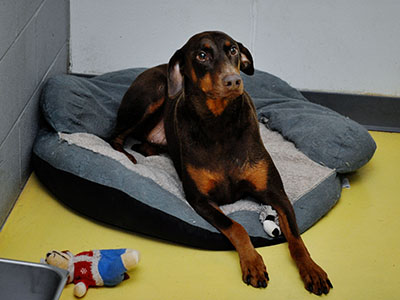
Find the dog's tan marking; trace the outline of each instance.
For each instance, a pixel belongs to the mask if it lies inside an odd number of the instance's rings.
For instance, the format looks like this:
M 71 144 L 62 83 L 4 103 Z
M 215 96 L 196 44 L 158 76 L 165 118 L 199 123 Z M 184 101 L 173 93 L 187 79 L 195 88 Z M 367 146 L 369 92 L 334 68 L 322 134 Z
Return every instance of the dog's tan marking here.
M 195 183 L 198 190 L 204 195 L 208 195 L 209 192 L 216 187 L 216 185 L 224 180 L 224 176 L 222 172 L 218 172 L 209 170 L 202 168 L 197 168 L 189 164 L 186 166 L 189 175 Z
M 198 79 L 196 74 L 194 68 L 191 68 L 191 78 L 193 83 L 197 83 Z
M 256 191 L 263 191 L 267 189 L 268 167 L 267 162 L 263 160 L 261 160 L 254 164 L 247 163 L 243 168 L 241 175 L 242 180 L 245 180 L 251 183 L 254 187 Z
M 227 99 L 207 99 L 206 102 L 206 104 L 209 110 L 216 116 L 218 116 L 222 114 L 229 102 Z
M 150 113 L 151 114 L 155 112 L 159 107 L 161 107 L 165 100 L 165 98 L 163 97 L 161 98 L 155 102 L 154 102 L 148 106 L 147 111 L 146 109 L 146 113 Z
M 205 93 L 207 93 L 213 90 L 214 89 L 213 85 L 213 81 L 211 76 L 210 73 L 207 73 L 200 81 L 200 86 L 201 90 Z

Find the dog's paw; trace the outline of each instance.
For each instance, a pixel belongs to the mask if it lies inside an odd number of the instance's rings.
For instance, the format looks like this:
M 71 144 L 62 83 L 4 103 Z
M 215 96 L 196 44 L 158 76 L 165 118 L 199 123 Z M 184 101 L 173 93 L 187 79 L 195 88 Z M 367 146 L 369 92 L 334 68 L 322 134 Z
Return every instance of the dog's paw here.
M 267 272 L 266 267 L 261 256 L 255 251 L 251 254 L 241 258 L 240 261 L 242 272 L 242 278 L 245 284 L 258 288 L 266 288 L 269 281 L 269 277 Z
M 310 262 L 303 264 L 299 267 L 300 275 L 304 283 L 305 288 L 310 292 L 317 295 L 328 294 L 330 290 L 333 286 L 328 277 L 327 273 L 320 267 L 316 263 L 311 260 Z

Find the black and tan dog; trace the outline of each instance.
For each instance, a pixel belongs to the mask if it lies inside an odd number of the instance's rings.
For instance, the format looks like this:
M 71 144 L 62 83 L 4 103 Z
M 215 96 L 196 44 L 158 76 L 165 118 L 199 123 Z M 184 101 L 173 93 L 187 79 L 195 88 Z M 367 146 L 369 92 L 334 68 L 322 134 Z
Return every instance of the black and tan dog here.
M 124 153 L 136 164 L 135 158 L 123 149 L 124 140 L 130 135 L 143 142 L 134 149 L 148 156 L 165 151 L 169 154 L 182 181 L 187 200 L 195 210 L 200 215 L 226 236 L 236 249 L 239 255 L 243 281 L 255 287 L 266 287 L 269 279 L 262 257 L 255 250 L 246 231 L 241 225 L 227 217 L 219 208 L 220 205 L 232 203 L 248 195 L 260 203 L 271 205 L 278 213 L 281 228 L 288 242 L 291 255 L 296 263 L 306 289 L 318 295 L 327 294 L 332 286 L 326 274 L 311 258 L 300 236 L 296 222 L 293 208 L 284 190 L 280 176 L 261 140 L 255 108 L 249 96 L 244 90 L 240 71 L 250 75 L 254 74 L 253 59 L 248 49 L 222 32 L 204 32 L 194 36 L 180 49 L 176 51 L 167 65 L 161 65 L 147 70 L 137 77 L 125 95 L 119 108 L 116 127 L 112 145 L 115 149 Z

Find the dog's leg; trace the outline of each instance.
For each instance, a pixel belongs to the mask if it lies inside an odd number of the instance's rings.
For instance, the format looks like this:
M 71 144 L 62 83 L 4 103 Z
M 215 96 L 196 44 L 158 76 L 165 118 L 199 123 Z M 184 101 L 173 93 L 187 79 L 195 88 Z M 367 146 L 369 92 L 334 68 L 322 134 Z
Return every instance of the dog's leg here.
M 128 159 L 132 161 L 132 163 L 136 164 L 137 162 L 134 156 L 127 152 L 124 148 L 124 143 L 127 137 L 131 134 L 134 129 L 134 127 L 131 127 L 118 134 L 115 138 L 113 138 L 111 142 L 111 146 L 116 150 L 124 154 L 128 157 Z
M 221 211 L 217 205 L 209 201 L 205 198 L 199 198 L 195 203 L 197 205 L 192 205 L 196 211 L 196 212 L 228 238 L 228 239 L 238 252 L 242 274 L 242 279 L 247 285 L 251 285 L 254 287 L 263 288 L 267 287 L 269 279 L 266 267 L 261 256 L 257 252 L 251 242 L 247 232 L 241 225 L 228 217 Z
M 136 160 L 132 155 L 125 151 L 123 146 L 126 138 L 131 135 L 142 141 L 146 140 L 147 135 L 157 124 L 161 120 L 166 93 L 166 77 L 167 65 L 161 65 L 145 71 L 138 76 L 126 92 L 122 100 L 118 111 L 115 129 L 111 140 L 111 144 L 114 149 L 123 153 L 135 164 Z
M 288 243 L 290 252 L 298 268 L 306 289 L 315 294 L 320 295 L 323 293 L 327 294 L 332 286 L 326 273 L 312 259 L 300 235 L 296 221 L 294 209 L 285 192 L 281 178 L 267 152 L 265 158 L 245 168 L 242 174 L 243 180 L 247 181 L 251 187 L 249 193 L 256 199 L 264 204 L 271 205 L 277 212 L 281 229 Z
M 300 235 L 297 225 L 293 208 L 282 188 L 278 193 L 269 191 L 267 194 L 267 202 L 270 203 L 277 212 L 279 217 L 279 223 L 282 231 L 288 243 L 291 256 L 294 260 L 299 270 L 300 275 L 304 283 L 305 288 L 316 295 L 327 294 L 332 287 L 333 287 L 325 271 L 314 262 L 311 257 Z
M 124 143 L 127 137 L 139 129 L 142 135 L 146 135 L 145 133 L 146 129 L 141 127 L 145 126 L 146 121 L 148 126 L 152 127 L 153 123 L 158 123 L 152 120 L 158 121 L 161 117 L 165 97 L 162 97 L 150 104 L 140 99 L 132 99 L 131 102 L 136 103 L 135 110 L 131 109 L 127 109 L 124 112 L 124 106 L 121 105 L 117 120 L 117 124 L 114 135 L 111 141 L 112 147 L 116 150 L 123 153 L 135 164 L 137 163 L 136 158 L 124 149 Z M 150 147 L 144 146 L 143 151 L 139 151 L 145 155 L 149 155 Z M 157 152 L 162 153 L 161 149 L 153 152 Z
M 166 153 L 166 151 L 165 147 L 163 147 L 157 144 L 153 144 L 148 142 L 144 142 L 139 144 L 134 144 L 131 148 L 133 151 L 141 153 L 146 156 L 159 155 L 165 153 Z
M 245 283 L 254 287 L 266 287 L 269 280 L 265 265 L 262 258 L 257 252 L 252 244 L 249 236 L 245 229 L 239 224 L 225 215 L 216 203 L 211 200 L 210 192 L 217 190 L 219 185 L 223 186 L 225 175 L 217 171 L 201 168 L 197 168 L 190 164 L 184 164 L 182 180 L 186 198 L 195 211 L 202 217 L 221 232 L 228 239 L 238 252 L 239 256 L 242 273 L 242 278 Z

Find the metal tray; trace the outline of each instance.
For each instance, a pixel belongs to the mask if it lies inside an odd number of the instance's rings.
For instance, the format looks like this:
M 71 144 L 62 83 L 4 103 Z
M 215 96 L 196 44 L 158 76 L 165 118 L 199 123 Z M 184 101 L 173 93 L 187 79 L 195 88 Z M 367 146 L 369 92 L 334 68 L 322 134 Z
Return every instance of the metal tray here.
M 68 272 L 53 266 L 43 264 L 20 261 L 5 259 L 0 258 L 0 299 L 9 300 L 58 300 L 67 281 Z

